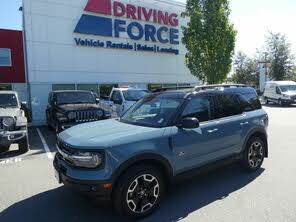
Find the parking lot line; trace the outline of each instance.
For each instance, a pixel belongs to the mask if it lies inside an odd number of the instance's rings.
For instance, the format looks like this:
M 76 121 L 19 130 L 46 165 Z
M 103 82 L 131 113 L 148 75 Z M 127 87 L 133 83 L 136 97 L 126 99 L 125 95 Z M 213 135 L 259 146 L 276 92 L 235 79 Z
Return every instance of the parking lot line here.
M 39 136 L 42 142 L 44 148 L 46 152 L 47 156 L 49 159 L 53 159 L 53 156 L 43 136 L 39 128 L 36 129 Z

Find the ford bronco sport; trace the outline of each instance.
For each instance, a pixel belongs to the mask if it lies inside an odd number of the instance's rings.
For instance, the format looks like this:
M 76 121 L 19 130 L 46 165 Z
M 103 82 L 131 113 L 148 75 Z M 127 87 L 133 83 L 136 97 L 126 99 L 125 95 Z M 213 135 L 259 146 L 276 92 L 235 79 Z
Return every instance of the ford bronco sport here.
M 59 182 L 98 197 L 103 200 L 112 200 L 114 207 L 119 214 L 129 217 L 138 218 L 147 216 L 155 210 L 165 193 L 166 187 L 180 176 L 219 162 L 240 161 L 243 167 L 249 171 L 255 171 L 259 169 L 268 153 L 267 131 L 268 123 L 268 116 L 262 108 L 255 89 L 247 87 L 234 87 L 217 86 L 162 92 L 149 95 L 138 102 L 119 119 L 113 119 L 79 125 L 65 131 L 58 135 L 58 150 L 54 162 L 57 177 Z

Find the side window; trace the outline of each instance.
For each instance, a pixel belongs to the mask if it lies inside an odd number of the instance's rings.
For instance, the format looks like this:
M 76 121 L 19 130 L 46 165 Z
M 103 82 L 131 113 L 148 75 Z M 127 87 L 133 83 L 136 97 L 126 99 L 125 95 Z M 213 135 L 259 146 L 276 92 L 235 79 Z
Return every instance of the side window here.
M 116 104 L 121 105 L 123 101 L 122 102 L 122 98 L 121 95 L 119 91 L 113 91 L 111 98 L 111 101 L 113 101 L 115 105 Z
M 226 95 L 218 95 L 217 98 L 217 107 L 216 112 L 217 118 L 223 118 L 238 115 L 243 113 L 243 110 L 242 110 L 240 105 L 238 96 L 235 94 L 228 94 L 230 95 L 224 94 Z
M 262 108 L 261 102 L 260 101 L 258 97 L 255 93 L 248 93 L 246 94 L 242 94 L 242 97 L 251 105 L 253 109 L 257 110 Z
M 249 112 L 254 110 L 254 109 L 250 103 L 249 102 L 244 96 L 240 95 L 239 98 L 240 103 L 240 107 L 243 113 L 244 112 Z
M 278 86 L 276 88 L 276 94 L 282 95 L 281 94 L 281 92 Z
M 204 122 L 213 119 L 213 112 L 214 108 L 213 105 L 213 101 L 211 97 L 196 97 L 198 98 L 193 98 L 187 105 L 184 110 L 182 114 L 182 118 L 193 117 L 197 118 L 200 122 Z

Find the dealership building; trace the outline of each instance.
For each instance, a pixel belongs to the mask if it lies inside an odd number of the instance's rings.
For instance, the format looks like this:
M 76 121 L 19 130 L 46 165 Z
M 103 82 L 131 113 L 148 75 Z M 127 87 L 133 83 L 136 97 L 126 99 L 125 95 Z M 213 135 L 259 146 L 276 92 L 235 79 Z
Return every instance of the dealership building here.
M 44 123 L 49 91 L 55 90 L 90 90 L 98 94 L 102 98 L 107 96 L 113 86 L 129 86 L 135 88 L 152 89 L 180 85 L 198 84 L 198 80 L 191 75 L 185 64 L 185 48 L 181 41 L 182 37 L 182 28 L 187 22 L 181 15 L 185 8 L 184 4 L 173 1 L 165 0 L 83 0 L 76 1 L 67 0 L 23 0 L 23 21 L 26 62 L 26 69 L 28 84 L 28 96 L 31 104 L 34 123 Z

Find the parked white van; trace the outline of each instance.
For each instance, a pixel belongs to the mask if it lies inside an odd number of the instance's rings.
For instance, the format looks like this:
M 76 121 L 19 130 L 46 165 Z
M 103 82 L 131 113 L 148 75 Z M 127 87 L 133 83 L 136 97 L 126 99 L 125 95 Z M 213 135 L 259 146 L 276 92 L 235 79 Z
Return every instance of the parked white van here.
M 120 117 L 123 113 L 124 113 L 133 105 L 138 101 L 151 92 L 145 89 L 135 89 L 127 87 L 122 87 L 120 88 L 113 88 L 107 100 L 100 100 L 100 107 L 109 112 L 110 112 L 112 118 Z
M 264 98 L 267 105 L 269 102 L 273 102 L 281 106 L 285 105 L 289 105 L 293 103 L 296 103 L 296 82 L 290 81 L 269 81 L 271 82 L 267 82 L 265 87 L 264 94 Z

